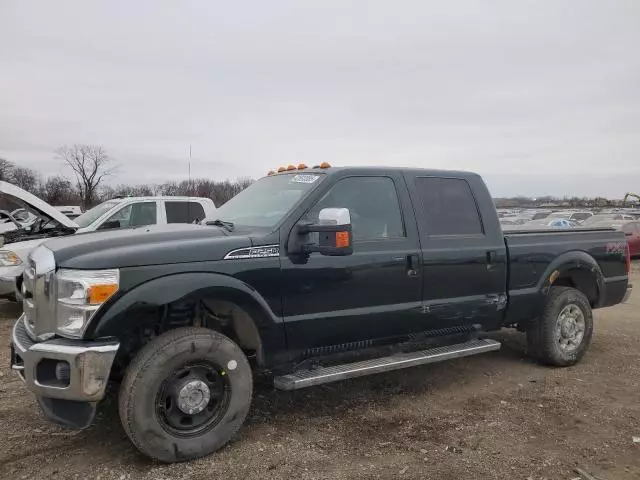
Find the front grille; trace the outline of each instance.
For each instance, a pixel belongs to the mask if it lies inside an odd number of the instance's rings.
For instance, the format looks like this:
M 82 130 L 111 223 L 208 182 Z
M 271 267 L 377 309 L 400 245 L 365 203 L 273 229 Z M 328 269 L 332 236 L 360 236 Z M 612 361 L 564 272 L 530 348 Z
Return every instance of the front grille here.
M 25 322 L 28 329 L 32 332 L 35 330 L 36 316 L 37 316 L 35 299 L 34 299 L 33 294 L 35 290 L 35 268 L 31 266 L 32 262 L 30 260 L 30 266 L 26 268 L 23 274 L 22 294 L 23 296 L 23 311 L 25 315 Z
M 19 321 L 15 328 L 15 334 L 16 340 L 20 345 L 23 350 L 28 350 L 34 343 L 29 336 L 26 327 L 25 322 Z
M 23 311 L 25 315 L 25 324 L 26 330 L 32 340 L 42 340 L 51 335 L 55 329 L 55 301 L 54 282 L 55 262 L 53 254 L 49 249 L 43 246 L 39 246 L 29 255 L 28 264 L 24 272 L 22 291 L 23 297 Z

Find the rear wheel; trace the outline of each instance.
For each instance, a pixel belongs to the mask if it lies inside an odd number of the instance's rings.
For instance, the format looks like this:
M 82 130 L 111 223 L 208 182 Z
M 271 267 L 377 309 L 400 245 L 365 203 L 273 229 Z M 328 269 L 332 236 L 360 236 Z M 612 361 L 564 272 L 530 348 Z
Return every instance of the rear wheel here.
M 550 292 L 542 315 L 538 321 L 534 322 L 527 327 L 527 339 L 530 353 L 543 363 L 556 366 L 568 366 L 577 363 L 585 353 L 591 341 L 593 330 L 593 320 L 591 307 L 586 296 L 576 289 L 568 287 L 553 287 Z
M 155 459 L 167 462 L 183 461 L 199 457 L 215 451 L 227 443 L 244 421 L 250 405 L 252 392 L 252 372 L 244 353 L 231 339 L 217 332 L 202 328 L 189 327 L 169 331 L 155 339 L 142 349 L 128 368 L 120 389 L 119 410 L 123 426 L 131 441 L 143 453 Z

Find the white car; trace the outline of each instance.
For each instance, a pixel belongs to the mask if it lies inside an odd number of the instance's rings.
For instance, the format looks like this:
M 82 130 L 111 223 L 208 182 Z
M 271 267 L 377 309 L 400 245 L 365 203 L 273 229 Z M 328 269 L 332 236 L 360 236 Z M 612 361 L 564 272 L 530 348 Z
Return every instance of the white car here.
M 216 208 L 211 199 L 195 197 L 129 197 L 107 200 L 72 220 L 57 209 L 42 200 L 10 183 L 0 181 L 0 196 L 27 209 L 38 218 L 26 227 L 5 232 L 0 235 L 0 297 L 14 299 L 19 292 L 18 279 L 23 272 L 28 255 L 39 244 L 53 237 L 111 229 L 136 227 L 157 224 L 161 225 L 173 223 L 197 223 L 206 218 L 212 217 Z

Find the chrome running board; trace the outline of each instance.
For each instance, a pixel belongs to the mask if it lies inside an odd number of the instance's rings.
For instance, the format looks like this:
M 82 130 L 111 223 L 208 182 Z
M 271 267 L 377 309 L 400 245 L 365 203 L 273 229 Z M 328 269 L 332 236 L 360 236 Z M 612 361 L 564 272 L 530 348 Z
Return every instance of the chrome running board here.
M 501 343 L 488 339 L 475 339 L 463 343 L 450 345 L 408 353 L 400 353 L 389 356 L 347 364 L 326 367 L 310 370 L 302 370 L 274 378 L 274 387 L 283 390 L 294 390 L 327 383 L 400 369 L 479 354 L 500 349 Z

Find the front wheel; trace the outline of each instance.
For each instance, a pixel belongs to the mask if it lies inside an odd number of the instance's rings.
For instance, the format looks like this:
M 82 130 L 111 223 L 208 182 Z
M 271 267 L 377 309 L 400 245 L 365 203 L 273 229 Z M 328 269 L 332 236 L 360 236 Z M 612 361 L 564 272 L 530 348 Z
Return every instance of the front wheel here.
M 555 366 L 569 366 L 578 362 L 586 351 L 591 341 L 593 330 L 593 319 L 591 307 L 585 295 L 576 289 L 568 287 L 552 287 L 548 297 L 542 316 L 527 327 L 527 340 L 530 352 L 542 363 Z
M 132 442 L 141 452 L 152 458 L 166 462 L 185 461 L 206 455 L 217 450 L 227 443 L 244 421 L 249 410 L 252 393 L 252 372 L 246 357 L 240 348 L 229 338 L 217 332 L 203 328 L 188 327 L 172 330 L 161 335 L 146 345 L 138 354 L 128 368 L 119 392 L 119 412 L 124 429 Z

